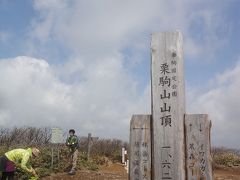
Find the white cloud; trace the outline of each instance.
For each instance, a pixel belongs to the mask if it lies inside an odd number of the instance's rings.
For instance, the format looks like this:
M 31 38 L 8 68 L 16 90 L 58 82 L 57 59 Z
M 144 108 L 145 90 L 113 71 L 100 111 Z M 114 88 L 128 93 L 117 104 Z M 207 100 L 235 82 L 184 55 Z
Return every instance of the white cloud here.
M 85 80 L 80 83 L 66 84 L 60 81 L 53 69 L 45 60 L 41 60 L 28 57 L 18 57 L 13 59 L 5 59 L 0 61 L 0 82 L 2 85 L 0 88 L 1 109 L 0 116 L 0 125 L 5 126 L 15 125 L 52 126 L 59 126 L 63 128 L 76 128 L 81 135 L 85 135 L 89 132 L 103 137 L 118 137 L 127 139 L 129 127 L 129 122 L 132 114 L 137 113 L 146 112 L 147 103 L 150 107 L 149 102 L 144 100 L 151 98 L 148 93 L 138 95 L 136 82 L 126 73 L 119 61 L 109 58 L 102 61 L 97 64 L 92 64 L 84 69 L 86 75 Z
M 0 75 L 1 73 L 0 81 L 2 85 L 0 88 L 1 100 L 1 109 L 6 110 L 3 114 L 9 114 L 4 116 L 0 119 L 1 125 L 5 125 L 8 121 L 10 123 L 6 125 L 25 125 L 25 124 L 32 125 L 42 125 L 43 122 L 49 125 L 54 120 L 59 116 L 63 115 L 68 112 L 71 108 L 70 107 L 68 94 L 69 88 L 57 80 L 46 61 L 27 57 L 18 57 L 14 59 L 6 59 L 0 61 Z
M 240 65 L 239 61 L 234 68 L 225 71 L 225 72 L 211 80 L 213 82 L 215 82 L 214 87 L 203 93 L 195 92 L 190 88 L 190 92 L 186 93 L 191 97 L 189 104 L 189 111 L 192 113 L 204 113 L 209 114 L 210 118 L 213 122 L 212 131 L 212 135 L 213 145 L 231 147 L 236 148 L 240 148 L 240 144 L 236 142 L 238 142 L 240 122 L 239 120 L 240 114 L 239 108 L 240 106 L 240 95 L 239 97 L 240 81 L 239 77 L 240 75 Z
M 35 18 L 29 31 L 31 39 L 30 42 L 33 41 L 33 46 L 39 50 L 39 44 L 35 45 L 35 40 L 40 41 L 41 49 L 47 48 L 43 52 L 51 53 L 52 49 L 46 50 L 50 47 L 45 44 L 53 41 L 60 44 L 76 56 L 99 57 L 116 53 L 127 47 L 135 48 L 140 52 L 149 50 L 150 33 L 158 31 L 172 30 L 179 29 L 183 31 L 186 42 L 186 55 L 192 57 L 200 56 L 207 53 L 212 55 L 217 48 L 225 41 L 226 34 L 220 33 L 220 28 L 223 33 L 228 30 L 227 26 L 223 26 L 223 21 L 219 16 L 225 4 L 217 5 L 208 1 L 191 1 L 187 0 L 181 1 L 176 0 L 172 1 L 144 0 L 137 0 L 129 1 L 125 0 L 119 1 L 112 1 L 108 0 L 98 1 L 72 1 L 60 0 L 62 1 L 48 0 L 44 1 L 38 0 L 34 0 L 34 6 L 39 15 Z M 192 29 L 198 22 L 199 24 L 195 30 Z M 209 51 L 202 50 L 207 46 Z M 199 39 L 192 36 L 201 36 Z

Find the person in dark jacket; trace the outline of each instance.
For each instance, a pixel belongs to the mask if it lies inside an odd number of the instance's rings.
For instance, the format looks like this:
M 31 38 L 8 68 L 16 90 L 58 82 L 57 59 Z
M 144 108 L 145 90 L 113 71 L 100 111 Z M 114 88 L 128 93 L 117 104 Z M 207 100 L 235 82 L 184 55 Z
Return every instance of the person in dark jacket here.
M 71 165 L 72 166 L 70 171 L 69 172 L 70 175 L 72 175 L 76 173 L 77 160 L 78 156 L 79 140 L 77 136 L 75 135 L 75 131 L 74 129 L 70 129 L 69 132 L 69 136 L 66 141 L 66 144 L 68 148 L 69 152 L 69 154 Z

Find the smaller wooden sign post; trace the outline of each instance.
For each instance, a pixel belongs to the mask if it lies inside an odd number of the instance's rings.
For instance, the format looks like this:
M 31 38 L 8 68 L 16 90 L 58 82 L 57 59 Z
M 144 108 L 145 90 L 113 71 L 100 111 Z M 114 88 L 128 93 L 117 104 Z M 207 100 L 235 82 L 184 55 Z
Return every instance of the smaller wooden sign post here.
M 51 143 L 53 144 L 51 150 L 52 159 L 51 162 L 51 167 L 53 170 L 54 160 L 54 149 L 57 149 L 57 163 L 59 163 L 59 144 L 60 144 L 64 143 L 63 132 L 64 131 L 60 128 L 54 127 L 56 128 L 52 128 L 51 131 L 52 132 L 51 137 Z
M 87 158 L 88 162 L 90 160 L 91 148 L 93 144 L 93 142 L 97 141 L 98 139 L 98 137 L 92 137 L 90 132 L 89 134 L 88 132 L 88 147 Z
M 187 179 L 190 180 L 212 180 L 212 164 L 210 139 L 210 134 L 211 122 L 212 121 L 208 120 L 208 115 L 204 114 L 186 114 L 185 117 L 186 142 L 186 153 Z
M 130 161 L 129 180 L 151 180 L 151 139 L 150 126 L 151 116 L 149 115 L 133 115 L 131 120 L 130 131 Z

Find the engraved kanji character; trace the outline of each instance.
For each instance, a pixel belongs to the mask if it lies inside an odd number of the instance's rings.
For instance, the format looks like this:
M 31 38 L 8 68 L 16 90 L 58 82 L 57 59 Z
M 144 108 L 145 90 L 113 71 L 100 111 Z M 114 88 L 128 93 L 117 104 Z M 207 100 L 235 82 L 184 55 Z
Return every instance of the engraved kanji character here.
M 147 176 L 147 174 L 143 174 L 143 179 L 148 179 Z
M 134 160 L 133 163 L 134 166 L 139 166 L 139 160 Z
M 139 169 L 137 167 L 134 171 L 135 176 L 136 175 L 139 175 Z
M 175 84 L 173 84 L 172 87 L 172 89 L 177 89 L 177 85 Z
M 140 147 L 140 143 L 136 141 L 135 143 L 135 147 Z
M 164 64 L 161 64 L 160 68 L 161 68 L 160 72 L 162 72 L 160 73 L 165 75 L 167 73 L 171 73 L 169 71 L 169 67 L 167 63 L 162 63 Z
M 143 159 L 142 162 L 144 163 L 148 163 L 148 160 L 147 159 Z
M 205 164 L 205 159 L 202 158 L 200 161 L 201 164 Z
M 191 162 L 189 166 L 190 170 L 191 169 L 194 167 L 195 163 L 193 162 Z
M 191 153 L 189 159 L 195 159 L 195 157 L 193 153 Z
M 135 156 L 139 156 L 140 154 L 140 152 L 138 151 L 136 151 L 134 152 Z
M 166 103 L 164 103 L 164 107 L 161 107 L 161 112 L 170 112 L 171 108 L 171 106 L 168 106 L 168 110 L 166 104 Z
M 143 167 L 144 172 L 147 172 L 148 170 L 147 166 L 145 164 Z
M 165 126 L 163 127 L 170 126 L 171 128 L 171 115 L 169 115 L 161 117 L 161 121 L 162 119 L 161 124 L 161 125 Z
M 176 60 L 172 60 L 171 63 L 173 65 L 177 65 L 177 61 Z
M 203 151 L 199 152 L 199 155 L 203 157 L 205 153 L 206 152 L 201 152 Z
M 173 76 L 172 79 L 173 81 L 177 81 L 177 76 Z
M 206 168 L 205 166 L 201 166 L 200 168 L 202 172 L 204 172 Z
M 149 156 L 147 151 L 143 151 L 142 156 L 144 157 L 148 157 Z
M 172 96 L 176 97 L 177 95 L 177 91 L 173 91 L 172 94 Z
M 172 73 L 176 73 L 177 69 L 175 68 L 173 68 L 172 71 Z
M 192 150 L 196 149 L 194 148 L 194 144 L 192 143 L 189 144 L 189 149 Z
M 142 145 L 142 147 L 146 147 L 144 148 L 148 147 L 148 143 L 147 142 L 143 142 Z
M 167 162 L 163 163 L 162 164 L 162 179 L 172 179 L 171 176 L 171 163 Z
M 160 98 L 161 96 L 161 99 L 165 99 L 166 98 L 170 99 L 170 93 L 166 93 L 166 90 L 164 88 L 164 92 L 165 93 L 161 94 Z
M 166 76 L 162 76 L 164 77 L 160 77 L 159 80 L 159 86 L 162 85 L 163 86 L 167 85 L 169 87 L 171 85 L 171 81 L 170 77 Z

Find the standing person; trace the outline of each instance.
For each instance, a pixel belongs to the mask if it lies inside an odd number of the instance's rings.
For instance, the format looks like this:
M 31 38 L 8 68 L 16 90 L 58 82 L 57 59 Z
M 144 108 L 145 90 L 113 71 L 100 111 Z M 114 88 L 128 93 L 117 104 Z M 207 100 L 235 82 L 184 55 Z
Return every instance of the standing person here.
M 70 129 L 69 132 L 69 136 L 66 141 L 66 144 L 69 150 L 69 154 L 71 165 L 71 170 L 69 172 L 70 175 L 74 175 L 76 172 L 77 160 L 78 156 L 79 140 L 77 136 L 75 135 L 75 131 L 74 129 Z
M 0 172 L 2 172 L 2 175 L 1 180 L 7 180 L 5 179 L 12 180 L 14 179 L 14 175 L 16 168 L 19 168 L 28 173 L 32 174 L 34 177 L 34 179 L 38 179 L 38 176 L 34 169 L 29 164 L 29 162 L 32 157 L 34 158 L 39 156 L 40 152 L 37 148 L 30 148 L 26 149 L 14 149 L 5 153 L 1 158 L 0 156 Z

